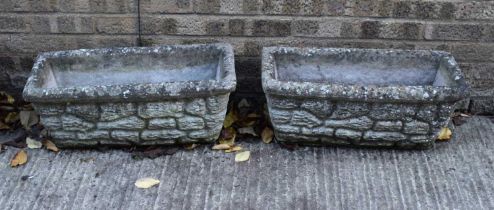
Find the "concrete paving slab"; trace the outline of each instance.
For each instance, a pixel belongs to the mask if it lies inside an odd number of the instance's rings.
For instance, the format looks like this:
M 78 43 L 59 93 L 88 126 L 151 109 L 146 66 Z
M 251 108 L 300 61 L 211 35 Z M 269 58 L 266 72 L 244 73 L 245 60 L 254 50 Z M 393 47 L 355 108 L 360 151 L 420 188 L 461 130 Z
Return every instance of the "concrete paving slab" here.
M 170 156 L 164 156 L 154 159 L 134 160 L 128 152 L 117 150 L 100 151 L 88 150 L 64 150 L 57 154 L 43 150 L 28 150 L 29 160 L 26 165 L 13 169 L 7 164 L 18 149 L 10 148 L 0 155 L 0 209 L 7 209 L 494 209 L 494 146 L 494 124 L 488 117 L 473 117 L 455 131 L 454 139 L 446 143 L 438 143 L 433 150 L 417 151 L 362 149 L 335 147 L 303 147 L 290 151 L 274 144 L 240 142 L 243 146 L 252 152 L 249 162 L 234 163 L 234 154 L 212 151 L 204 145 L 192 151 L 180 151 Z M 137 189 L 133 183 L 141 177 L 154 177 L 162 181 L 158 186 L 148 189 Z M 34 176 L 26 181 L 20 179 L 25 175 Z

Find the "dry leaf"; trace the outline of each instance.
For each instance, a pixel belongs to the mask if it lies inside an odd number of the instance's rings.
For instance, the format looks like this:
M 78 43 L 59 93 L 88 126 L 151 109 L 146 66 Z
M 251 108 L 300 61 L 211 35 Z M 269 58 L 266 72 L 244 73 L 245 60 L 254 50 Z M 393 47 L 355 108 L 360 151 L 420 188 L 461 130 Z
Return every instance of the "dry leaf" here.
M 12 168 L 13 167 L 14 167 L 25 164 L 27 161 L 27 154 L 23 149 L 16 153 L 16 154 L 12 159 L 10 164 Z
M 3 91 L 0 91 L 0 95 L 2 99 L 1 99 L 0 103 L 4 103 L 13 104 L 15 101 L 15 99 L 10 95 Z
M 197 147 L 199 145 L 197 144 L 193 144 L 195 143 L 191 144 L 188 144 L 184 145 L 184 148 L 187 150 L 191 150 Z
M 52 141 L 48 140 L 44 140 L 42 143 L 46 148 L 47 149 L 54 152 L 58 152 L 60 150 L 57 147 Z
M 230 149 L 225 150 L 225 153 L 228 153 L 240 151 L 242 150 L 242 147 L 238 146 L 235 146 Z
M 17 112 L 9 112 L 5 118 L 4 121 L 7 123 L 13 123 L 19 120 L 19 116 Z
M 230 149 L 231 147 L 230 145 L 226 144 L 218 144 L 216 145 L 215 145 L 211 148 L 214 150 L 223 150 Z
M 452 135 L 452 133 L 450 129 L 446 127 L 444 128 L 442 128 L 441 131 L 440 131 L 437 139 L 441 141 L 447 141 L 451 139 Z
M 240 134 L 248 134 L 254 136 L 258 136 L 255 132 L 253 127 L 242 127 L 244 128 L 239 128 L 238 131 Z
M 224 127 L 226 128 L 231 127 L 233 123 L 234 123 L 238 120 L 238 116 L 237 116 L 235 111 L 234 110 L 230 110 L 232 111 L 228 112 L 225 118 L 224 123 Z
M 235 162 L 243 162 L 249 160 L 250 156 L 250 151 L 246 151 L 238 153 L 237 153 L 235 157 Z
M 139 179 L 135 182 L 135 186 L 138 188 L 146 189 L 156 185 L 160 183 L 160 181 L 156 179 L 147 177 L 148 178 L 143 178 Z
M 274 134 L 272 129 L 268 127 L 265 127 L 262 132 L 261 135 L 262 141 L 267 144 L 268 144 L 273 140 L 273 136 Z
M 6 124 L 1 121 L 0 122 L 0 130 L 6 130 L 10 129 L 10 126 Z
M 24 128 L 28 129 L 33 125 L 37 124 L 39 121 L 39 119 L 37 115 L 34 111 L 21 111 L 19 114 L 20 119 L 21 123 L 24 127 Z
M 222 130 L 221 135 L 219 139 L 219 143 L 222 144 L 227 144 L 231 146 L 233 146 L 235 142 L 236 136 L 236 132 L 234 128 L 230 127 Z
M 26 140 L 27 147 L 31 149 L 38 149 L 42 147 L 42 143 L 39 141 L 37 141 L 29 137 L 27 137 Z

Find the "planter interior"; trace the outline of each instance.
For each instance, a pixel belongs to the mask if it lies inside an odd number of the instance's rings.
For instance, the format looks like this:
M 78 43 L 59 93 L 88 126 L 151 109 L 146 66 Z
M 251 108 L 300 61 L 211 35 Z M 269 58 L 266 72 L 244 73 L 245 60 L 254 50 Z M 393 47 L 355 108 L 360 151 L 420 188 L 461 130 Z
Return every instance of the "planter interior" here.
M 438 51 L 417 51 L 366 49 L 338 49 L 334 48 L 318 49 L 282 47 L 272 47 L 263 49 L 263 88 L 266 94 L 272 123 L 279 141 L 307 144 L 338 144 L 358 146 L 377 146 L 413 148 L 418 147 L 431 147 L 440 129 L 446 125 L 456 102 L 468 96 L 468 88 L 461 72 L 453 57 L 447 53 Z
M 233 63 L 233 51 L 230 45 L 222 44 L 211 44 L 209 45 L 183 45 L 140 48 L 118 48 L 68 51 L 43 53 L 38 57 L 24 91 L 24 99 L 32 102 L 36 110 L 40 114 L 42 123 L 49 129 L 52 138 L 59 145 L 69 147 L 107 145 L 127 146 L 132 145 L 165 145 L 181 143 L 206 143 L 216 140 L 220 132 L 227 106 L 229 93 L 234 90 L 236 81 Z

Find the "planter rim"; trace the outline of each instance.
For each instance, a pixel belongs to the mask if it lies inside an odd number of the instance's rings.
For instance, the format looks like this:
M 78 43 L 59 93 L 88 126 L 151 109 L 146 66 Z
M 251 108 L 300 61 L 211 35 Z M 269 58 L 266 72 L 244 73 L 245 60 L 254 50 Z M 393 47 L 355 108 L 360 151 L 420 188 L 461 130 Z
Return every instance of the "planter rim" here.
M 23 96 L 26 101 L 33 102 L 45 102 L 50 103 L 78 101 L 79 102 L 98 102 L 127 101 L 147 101 L 184 98 L 201 97 L 228 93 L 234 91 L 236 86 L 236 77 L 234 67 L 234 55 L 232 46 L 227 43 L 214 43 L 212 44 L 170 45 L 164 45 L 149 47 L 122 47 L 90 49 L 83 49 L 40 53 L 37 57 L 29 77 L 23 91 Z M 167 53 L 175 50 L 194 49 L 204 49 L 202 48 L 215 49 L 222 52 L 222 63 L 224 71 L 221 80 L 178 81 L 155 83 L 123 84 L 101 85 L 94 85 L 71 87 L 65 87 L 45 88 L 41 86 L 42 81 L 41 76 L 45 62 L 50 58 L 54 58 L 84 56 L 87 57 L 99 55 L 139 54 L 162 53 Z
M 450 53 L 442 51 L 428 50 L 375 49 L 343 48 L 305 48 L 278 46 L 276 47 L 264 47 L 262 51 L 262 83 L 263 89 L 266 94 L 294 97 L 327 98 L 339 100 L 360 101 L 378 101 L 401 102 L 452 102 L 461 100 L 470 96 L 470 89 L 465 80 L 464 76 L 454 58 Z M 284 54 L 288 53 L 305 56 L 314 56 L 327 54 L 344 53 L 351 53 L 353 52 L 365 53 L 394 54 L 417 54 L 421 56 L 436 56 L 445 59 L 447 71 L 453 75 L 455 86 L 437 86 L 427 85 L 419 86 L 397 85 L 387 85 L 383 86 L 375 85 L 353 85 L 328 83 L 290 81 L 283 81 L 275 78 L 276 65 L 274 55 L 275 53 Z

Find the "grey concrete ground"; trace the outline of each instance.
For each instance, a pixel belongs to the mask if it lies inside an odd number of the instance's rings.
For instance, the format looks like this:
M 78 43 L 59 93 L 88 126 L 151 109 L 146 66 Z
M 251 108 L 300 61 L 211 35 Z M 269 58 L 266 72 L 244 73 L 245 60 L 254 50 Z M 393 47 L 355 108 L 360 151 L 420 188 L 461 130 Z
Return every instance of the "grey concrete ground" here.
M 288 209 L 494 209 L 494 146 L 490 144 L 494 139 L 494 125 L 487 117 L 474 117 L 455 131 L 455 138 L 450 142 L 437 144 L 435 149 L 424 151 L 383 150 L 340 148 L 316 148 L 304 147 L 291 151 L 280 148 L 277 144 L 241 143 L 253 153 L 249 162 L 234 163 L 234 154 L 214 152 L 204 146 L 192 151 L 180 151 L 171 156 L 164 156 L 156 159 L 134 160 L 129 153 L 120 150 L 90 151 L 65 150 L 57 154 L 42 150 L 29 150 L 29 162 L 24 166 L 15 169 L 8 166 L 9 160 L 17 150 L 12 148 L 0 155 L 0 209 L 7 209 Z M 162 181 L 159 186 L 148 189 L 137 189 L 134 185 L 135 180 L 142 177 L 155 177 Z M 32 175 L 32 179 L 20 180 L 23 175 Z

